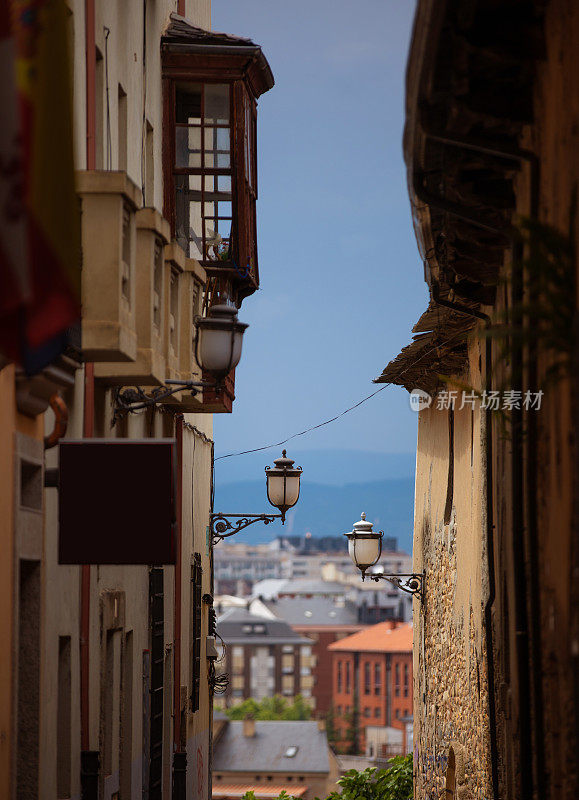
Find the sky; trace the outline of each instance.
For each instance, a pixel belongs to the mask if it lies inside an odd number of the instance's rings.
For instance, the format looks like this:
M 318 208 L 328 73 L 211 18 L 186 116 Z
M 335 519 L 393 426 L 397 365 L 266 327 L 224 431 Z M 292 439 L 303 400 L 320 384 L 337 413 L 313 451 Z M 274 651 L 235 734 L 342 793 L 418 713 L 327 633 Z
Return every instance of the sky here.
M 411 328 L 427 305 L 427 292 L 412 226 L 402 151 L 404 116 L 404 80 L 414 7 L 412 0 L 212 0 L 213 29 L 250 37 L 262 47 L 274 74 L 276 86 L 260 98 L 258 110 L 258 246 L 261 290 L 244 301 L 238 317 L 251 325 L 245 335 L 243 356 L 236 373 L 236 398 L 232 415 L 214 415 L 216 455 L 253 448 L 277 441 L 339 413 L 379 388 L 371 382 L 411 339 Z M 416 445 L 416 414 L 410 410 L 406 390 L 391 386 L 345 417 L 288 445 L 288 450 L 354 450 L 378 453 L 413 453 Z M 228 464 L 229 479 L 250 479 L 246 457 L 239 457 Z M 277 451 L 266 451 L 263 464 L 270 463 Z M 357 481 L 354 468 L 345 481 Z

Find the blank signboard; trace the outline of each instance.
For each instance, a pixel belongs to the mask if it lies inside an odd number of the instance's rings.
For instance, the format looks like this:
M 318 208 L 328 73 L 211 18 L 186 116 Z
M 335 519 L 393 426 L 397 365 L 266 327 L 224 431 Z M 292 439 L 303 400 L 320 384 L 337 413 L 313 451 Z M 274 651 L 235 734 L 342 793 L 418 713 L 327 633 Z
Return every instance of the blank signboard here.
M 175 440 L 86 439 L 60 442 L 59 475 L 59 564 L 175 564 Z

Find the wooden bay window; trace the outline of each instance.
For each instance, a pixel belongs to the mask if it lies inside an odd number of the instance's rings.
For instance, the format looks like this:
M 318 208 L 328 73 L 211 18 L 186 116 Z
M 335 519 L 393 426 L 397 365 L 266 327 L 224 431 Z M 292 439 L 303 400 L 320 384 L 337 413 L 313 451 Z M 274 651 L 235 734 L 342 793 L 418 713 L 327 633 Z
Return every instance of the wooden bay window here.
M 273 86 L 273 76 L 261 48 L 248 39 L 202 30 L 191 25 L 174 13 L 162 41 L 164 109 L 163 167 L 164 171 L 164 212 L 171 225 L 173 235 L 189 257 L 197 260 L 206 271 L 209 279 L 206 292 L 212 303 L 228 299 L 238 305 L 259 287 L 256 232 L 257 170 L 256 127 L 258 97 Z

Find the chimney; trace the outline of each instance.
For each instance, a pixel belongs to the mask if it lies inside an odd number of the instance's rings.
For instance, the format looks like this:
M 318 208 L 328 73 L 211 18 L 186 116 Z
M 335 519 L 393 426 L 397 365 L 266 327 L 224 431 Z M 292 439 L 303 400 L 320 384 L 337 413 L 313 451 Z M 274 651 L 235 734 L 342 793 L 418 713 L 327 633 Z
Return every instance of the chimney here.
M 249 738 L 255 737 L 255 718 L 251 715 L 247 715 L 243 721 L 243 733 L 244 737 Z
M 322 732 L 326 730 L 326 723 L 325 719 L 321 718 L 317 720 L 318 728 L 318 730 Z

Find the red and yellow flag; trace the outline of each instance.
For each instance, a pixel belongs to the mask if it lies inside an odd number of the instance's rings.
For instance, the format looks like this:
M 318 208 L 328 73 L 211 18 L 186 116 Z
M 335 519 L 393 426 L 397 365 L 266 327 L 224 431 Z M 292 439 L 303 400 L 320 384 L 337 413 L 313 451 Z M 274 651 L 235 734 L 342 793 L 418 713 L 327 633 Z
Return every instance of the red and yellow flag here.
M 10 186 L 17 220 L 10 218 L 5 205 L 0 211 L 0 257 L 3 261 L 0 271 L 0 351 L 32 373 L 49 363 L 65 346 L 66 331 L 80 319 L 80 214 L 74 187 L 74 172 L 71 67 L 68 35 L 69 15 L 64 0 L 0 0 L 0 15 L 5 19 L 0 34 L 0 59 L 4 54 L 1 82 L 14 80 L 18 99 L 16 121 L 10 141 L 0 143 L 0 166 L 11 157 L 17 174 Z M 15 60 L 10 70 L 10 56 Z M 10 14 L 7 26 L 7 9 Z

